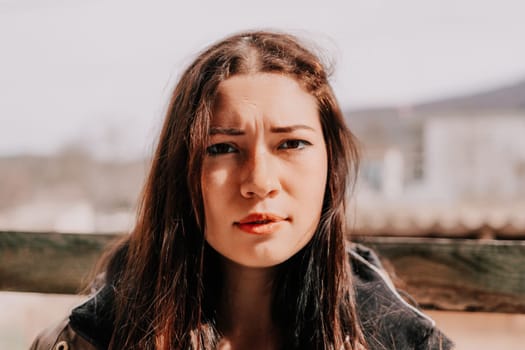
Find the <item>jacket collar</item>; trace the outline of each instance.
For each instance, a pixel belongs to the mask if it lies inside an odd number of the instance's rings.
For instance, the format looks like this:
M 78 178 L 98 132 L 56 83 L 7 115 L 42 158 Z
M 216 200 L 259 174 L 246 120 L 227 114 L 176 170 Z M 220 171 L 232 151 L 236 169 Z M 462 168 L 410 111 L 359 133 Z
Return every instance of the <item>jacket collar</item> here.
M 362 245 L 350 244 L 347 249 L 351 262 L 357 310 L 365 337 L 369 344 L 370 349 L 420 349 L 434 349 L 430 342 L 439 341 L 443 349 L 449 349 L 451 343 L 435 329 L 435 322 L 401 298 L 386 275 L 375 253 Z M 107 349 L 110 341 L 114 325 L 114 288 L 110 285 L 105 285 L 87 301 L 73 310 L 70 316 L 70 326 L 81 336 L 90 342 L 99 349 Z
M 94 345 L 98 349 L 107 349 L 110 342 L 114 325 L 114 312 L 113 308 L 114 302 L 114 288 L 110 285 L 104 285 L 101 289 L 83 304 L 73 309 L 69 318 L 70 324 L 74 331 Z

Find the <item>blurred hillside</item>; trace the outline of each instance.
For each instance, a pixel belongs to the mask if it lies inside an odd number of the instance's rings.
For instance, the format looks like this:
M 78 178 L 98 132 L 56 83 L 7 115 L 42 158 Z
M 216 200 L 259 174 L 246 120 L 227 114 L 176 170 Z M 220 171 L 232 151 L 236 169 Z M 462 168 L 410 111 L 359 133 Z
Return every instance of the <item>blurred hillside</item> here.
M 82 232 L 97 231 L 117 231 L 128 228 L 146 170 L 146 162 L 142 160 L 123 162 L 110 162 L 97 160 L 83 149 L 74 148 L 63 150 L 60 154 L 51 157 L 35 156 L 19 156 L 0 159 L 0 228 L 5 229 L 25 229 L 39 231 L 69 230 Z
M 420 114 L 422 115 L 427 114 L 449 112 L 453 111 L 459 113 L 464 113 L 470 111 L 483 111 L 506 110 L 525 111 L 525 79 L 520 79 L 514 83 L 493 89 L 489 89 L 469 94 L 425 102 L 411 106 L 391 107 L 348 111 L 349 120 L 362 118 L 393 117 L 410 113 Z

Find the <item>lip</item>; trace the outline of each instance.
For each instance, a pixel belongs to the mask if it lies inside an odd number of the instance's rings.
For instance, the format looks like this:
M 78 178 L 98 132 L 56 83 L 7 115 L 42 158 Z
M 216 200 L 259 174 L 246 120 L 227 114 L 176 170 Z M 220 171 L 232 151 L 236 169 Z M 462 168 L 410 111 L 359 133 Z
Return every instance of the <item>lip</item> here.
M 239 229 L 249 234 L 264 235 L 270 234 L 276 232 L 280 227 L 282 223 L 288 220 L 287 218 L 271 213 L 252 213 L 245 217 L 239 221 L 234 223 Z

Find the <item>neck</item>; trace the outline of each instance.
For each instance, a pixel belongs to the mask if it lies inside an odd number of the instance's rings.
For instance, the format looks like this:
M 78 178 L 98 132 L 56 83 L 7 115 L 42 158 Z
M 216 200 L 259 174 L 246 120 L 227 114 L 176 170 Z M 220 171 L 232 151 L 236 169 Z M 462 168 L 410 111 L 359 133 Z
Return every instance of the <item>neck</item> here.
M 219 325 L 224 335 L 228 337 L 237 338 L 241 338 L 257 336 L 266 336 L 274 334 L 275 328 L 272 319 L 271 310 L 273 282 L 275 271 L 275 267 L 263 268 L 253 268 L 242 266 L 230 261 L 224 261 L 224 285 L 219 313 Z

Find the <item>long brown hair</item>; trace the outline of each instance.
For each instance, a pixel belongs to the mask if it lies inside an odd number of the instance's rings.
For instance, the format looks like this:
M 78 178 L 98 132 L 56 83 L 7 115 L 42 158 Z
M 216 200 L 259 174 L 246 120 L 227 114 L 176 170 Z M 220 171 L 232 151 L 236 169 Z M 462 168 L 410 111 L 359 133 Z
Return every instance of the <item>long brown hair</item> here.
M 254 31 L 233 35 L 204 50 L 184 72 L 174 90 L 142 196 L 134 230 L 113 253 L 107 269 L 107 282 L 115 287 L 115 320 L 110 349 L 215 349 L 221 336 L 215 323 L 222 278 L 217 254 L 205 241 L 203 227 L 204 216 L 200 181 L 202 164 L 214 100 L 219 83 L 235 75 L 262 72 L 282 74 L 293 78 L 317 99 L 320 118 L 328 153 L 328 178 L 321 218 L 313 238 L 301 251 L 279 266 L 274 288 L 272 316 L 281 331 L 282 349 L 361 349 L 365 343 L 356 312 L 350 268 L 345 246 L 345 204 L 347 188 L 355 179 L 358 158 L 353 136 L 345 125 L 342 114 L 329 83 L 326 70 L 318 57 L 291 35 L 273 32 Z

